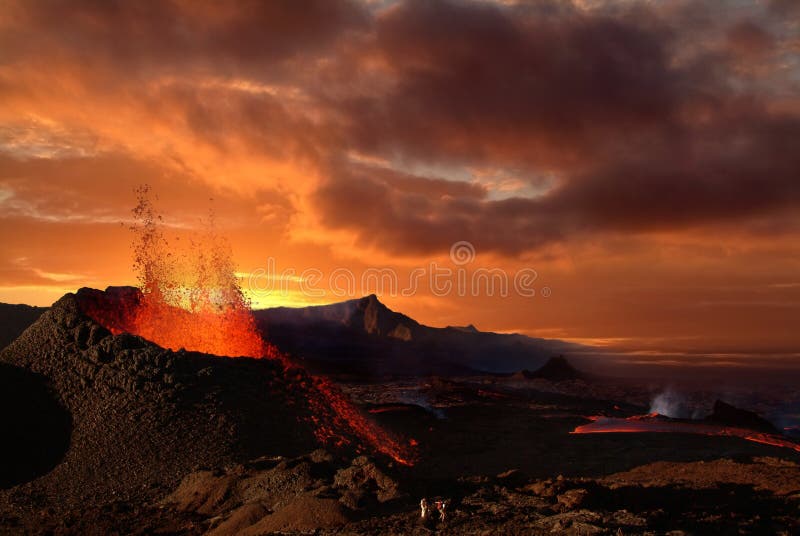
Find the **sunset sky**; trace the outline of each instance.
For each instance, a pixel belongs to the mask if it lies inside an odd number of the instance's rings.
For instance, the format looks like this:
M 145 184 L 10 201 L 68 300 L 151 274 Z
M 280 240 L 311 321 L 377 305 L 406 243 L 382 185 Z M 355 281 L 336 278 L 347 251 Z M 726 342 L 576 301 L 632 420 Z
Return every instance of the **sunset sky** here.
M 0 1 L 0 301 L 46 305 L 78 287 L 135 283 L 128 230 L 136 185 L 150 184 L 171 234 L 189 236 L 212 209 L 218 230 L 230 240 L 236 263 L 256 306 L 328 303 L 345 299 L 329 291 L 330 274 L 341 268 L 359 276 L 369 269 L 395 269 L 402 287 L 414 270 L 435 264 L 454 270 L 498 269 L 512 277 L 521 270 L 536 270 L 535 295 L 436 295 L 424 283 L 412 297 L 383 291 L 381 300 L 430 326 L 474 324 L 480 329 L 560 338 L 629 351 L 651 360 L 680 354 L 731 365 L 753 353 L 790 361 L 800 356 L 800 3 L 794 0 L 662 1 L 605 0 L 543 1 L 283 1 L 227 3 L 194 1 Z M 278 271 L 293 269 L 286 293 L 255 291 L 250 274 L 263 274 L 272 258 Z M 457 266 L 449 256 L 452 244 L 468 241 L 477 253 L 472 262 Z M 314 295 L 301 291 L 300 275 L 311 268 L 324 275 Z M 376 290 L 356 288 L 348 298 Z

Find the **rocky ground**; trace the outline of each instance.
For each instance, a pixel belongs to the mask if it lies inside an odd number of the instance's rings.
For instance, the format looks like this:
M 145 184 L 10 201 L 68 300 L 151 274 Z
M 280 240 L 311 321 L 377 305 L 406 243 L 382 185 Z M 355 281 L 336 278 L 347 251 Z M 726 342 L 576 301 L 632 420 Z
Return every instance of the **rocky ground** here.
M 220 358 L 187 352 L 168 352 L 134 336 L 111 334 L 82 315 L 69 297 L 56 304 L 0 355 L 0 427 L 4 431 L 0 469 L 0 534 L 553 534 L 796 534 L 800 529 L 800 454 L 735 438 L 677 434 L 569 434 L 591 414 L 635 415 L 648 411 L 638 391 L 626 397 L 619 386 L 599 386 L 586 379 L 554 381 L 546 378 L 472 378 L 342 384 L 342 388 L 366 413 L 392 433 L 417 443 L 415 465 L 407 468 L 375 453 L 360 454 L 348 448 L 319 449 L 309 424 L 309 409 L 301 392 L 305 374 L 270 361 Z M 450 500 L 448 520 L 419 519 L 419 500 L 424 497 Z
M 270 457 L 224 468 L 194 471 L 186 475 L 175 489 L 160 500 L 146 503 L 114 499 L 56 513 L 46 506 L 32 518 L 19 518 L 7 512 L 0 518 L 3 533 L 84 534 L 208 534 L 212 535 L 311 534 L 395 534 L 576 534 L 797 534 L 800 503 L 800 467 L 797 463 L 771 457 L 742 460 L 720 459 L 710 462 L 658 462 L 598 478 L 564 478 L 533 479 L 514 469 L 492 476 L 468 477 L 449 482 L 450 509 L 445 523 L 434 517 L 425 523 L 419 516 L 419 485 L 363 456 L 350 460 L 337 459 L 323 450 L 295 458 Z

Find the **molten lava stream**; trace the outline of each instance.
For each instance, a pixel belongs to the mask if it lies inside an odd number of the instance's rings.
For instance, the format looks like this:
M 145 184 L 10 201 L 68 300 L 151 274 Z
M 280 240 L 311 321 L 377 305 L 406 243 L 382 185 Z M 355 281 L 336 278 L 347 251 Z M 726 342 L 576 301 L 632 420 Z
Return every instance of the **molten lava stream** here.
M 650 414 L 623 418 L 616 418 L 601 416 L 589 416 L 590 423 L 576 427 L 570 434 L 611 433 L 685 433 L 715 436 L 725 436 L 738 437 L 750 441 L 779 447 L 788 448 L 800 453 L 800 445 L 778 435 L 758 432 L 752 430 L 705 423 L 678 421 L 663 417 L 657 414 Z

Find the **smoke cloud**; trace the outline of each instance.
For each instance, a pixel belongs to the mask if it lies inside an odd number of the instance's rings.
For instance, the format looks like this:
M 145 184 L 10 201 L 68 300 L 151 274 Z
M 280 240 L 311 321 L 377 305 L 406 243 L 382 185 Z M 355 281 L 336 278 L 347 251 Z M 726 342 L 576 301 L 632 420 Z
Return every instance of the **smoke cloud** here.
M 655 396 L 651 403 L 650 409 L 650 413 L 655 413 L 672 418 L 689 418 L 693 417 L 686 396 L 670 388 L 669 388 Z

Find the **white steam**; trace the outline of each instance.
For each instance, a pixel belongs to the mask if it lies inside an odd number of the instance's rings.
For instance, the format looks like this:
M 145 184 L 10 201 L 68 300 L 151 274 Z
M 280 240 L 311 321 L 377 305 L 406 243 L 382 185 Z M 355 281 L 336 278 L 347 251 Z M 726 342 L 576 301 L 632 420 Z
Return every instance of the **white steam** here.
M 651 403 L 650 409 L 650 413 L 656 413 L 673 418 L 688 418 L 692 416 L 687 402 L 684 395 L 678 393 L 672 389 L 668 389 L 655 396 Z

